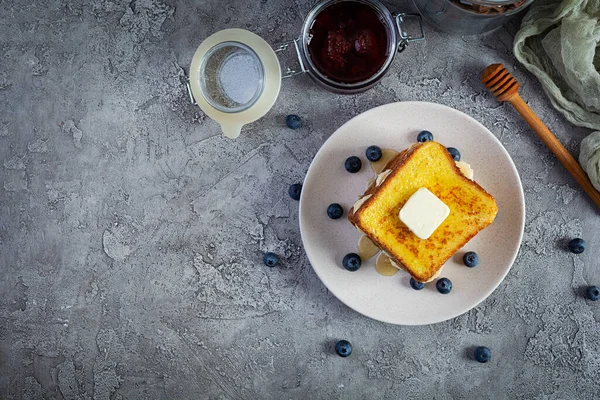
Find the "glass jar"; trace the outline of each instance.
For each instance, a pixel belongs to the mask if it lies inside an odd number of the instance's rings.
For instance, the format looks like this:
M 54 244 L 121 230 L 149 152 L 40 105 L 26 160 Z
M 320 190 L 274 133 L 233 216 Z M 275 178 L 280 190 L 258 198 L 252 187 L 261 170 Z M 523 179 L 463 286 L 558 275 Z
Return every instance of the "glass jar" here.
M 306 72 L 320 85 L 331 91 L 342 94 L 350 94 L 362 92 L 370 88 L 381 80 L 390 67 L 397 53 L 402 52 L 409 42 L 424 39 L 424 33 L 421 23 L 421 17 L 417 14 L 393 13 L 378 0 L 321 0 L 309 12 L 303 24 L 300 37 L 293 41 L 300 60 L 301 72 Z M 353 82 L 348 82 L 332 77 L 318 65 L 310 48 L 311 42 L 314 38 L 313 28 L 321 15 L 332 7 L 344 7 L 345 3 L 355 3 L 362 4 L 370 8 L 375 13 L 385 32 L 387 43 L 385 51 L 385 60 L 379 69 L 366 78 Z M 418 19 L 420 34 L 416 36 L 412 36 L 407 33 L 403 24 L 406 20 L 411 18 Z
M 413 0 L 415 5 L 425 20 L 440 30 L 446 32 L 467 35 L 473 35 L 489 32 L 503 25 L 508 19 L 526 8 L 533 0 L 417 0 Z
M 325 89 L 342 94 L 352 94 L 365 91 L 381 80 L 389 69 L 397 53 L 402 52 L 409 42 L 425 39 L 420 15 L 416 14 L 393 13 L 377 0 L 321 0 L 310 11 L 304 21 L 299 38 L 284 43 L 273 50 L 268 43 L 254 33 L 240 29 L 228 29 L 217 32 L 206 39 L 200 44 L 193 57 L 187 86 L 191 101 L 196 104 L 211 118 L 220 124 L 225 135 L 233 139 L 240 134 L 242 126 L 256 120 L 266 114 L 277 99 L 281 85 L 281 79 L 305 73 Z M 296 68 L 287 68 L 282 74 L 278 53 L 294 49 Z M 405 22 L 418 22 L 418 35 L 410 35 Z M 343 76 L 337 73 L 342 69 L 352 72 Z M 319 34 L 316 30 L 320 23 L 325 27 Z M 323 48 L 315 49 L 319 40 L 323 41 Z M 327 64 L 339 67 L 327 69 Z M 327 28 L 329 22 L 332 28 Z

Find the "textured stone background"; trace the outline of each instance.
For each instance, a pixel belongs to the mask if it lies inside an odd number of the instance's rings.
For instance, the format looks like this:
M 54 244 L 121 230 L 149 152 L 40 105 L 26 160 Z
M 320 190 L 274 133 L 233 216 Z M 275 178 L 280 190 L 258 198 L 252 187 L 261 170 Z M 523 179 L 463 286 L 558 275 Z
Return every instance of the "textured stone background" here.
M 233 26 L 253 30 L 273 45 L 296 36 L 311 1 L 50 0 L 40 1 L 0 0 L 0 363 L 0 399 L 137 399 L 435 398 L 440 399 L 478 398 L 591 398 L 600 391 L 600 305 L 582 299 L 580 291 L 586 284 L 600 284 L 600 218 L 580 189 L 509 106 L 498 104 L 479 82 L 480 70 L 490 62 L 505 62 L 523 84 L 522 95 L 574 154 L 587 131 L 569 125 L 551 106 L 534 78 L 517 65 L 510 51 L 515 22 L 487 37 L 453 37 L 428 29 L 428 40 L 404 51 L 382 83 L 362 95 L 342 97 L 322 91 L 306 77 L 285 80 L 279 100 L 267 117 L 247 127 L 238 141 L 224 139 L 217 125 L 189 102 L 181 81 L 197 45 L 212 32 Z M 297 218 L 298 204 L 286 195 L 288 184 L 301 181 L 317 149 L 338 126 L 357 114 L 378 105 L 401 100 L 426 100 L 452 106 L 478 119 L 504 143 L 520 171 L 526 193 L 527 221 L 521 253 L 504 283 L 481 305 L 455 320 L 423 327 L 391 326 L 362 317 L 336 300 L 317 279 L 303 253 Z M 493 361 L 483 366 L 468 358 L 473 346 L 483 344 L 493 348 Z M 348 360 L 332 355 L 331 344 L 341 337 L 352 341 L 356 350 Z M 565 251 L 565 240 L 580 235 L 588 241 L 589 251 L 578 257 Z M 271 270 L 260 263 L 263 251 L 275 251 L 283 256 L 283 266 Z M 296 132 L 283 127 L 283 117 L 291 112 L 304 116 L 305 126 Z M 387 1 L 391 9 L 412 9 L 410 3 Z

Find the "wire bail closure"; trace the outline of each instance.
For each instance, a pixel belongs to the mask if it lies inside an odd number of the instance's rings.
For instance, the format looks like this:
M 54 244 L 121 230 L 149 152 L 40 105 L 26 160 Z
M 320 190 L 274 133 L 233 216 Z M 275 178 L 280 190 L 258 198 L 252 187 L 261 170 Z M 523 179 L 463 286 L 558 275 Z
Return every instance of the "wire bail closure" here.
M 399 39 L 398 50 L 399 53 L 405 50 L 406 46 L 411 42 L 416 41 L 420 41 L 425 39 L 425 35 L 423 25 L 422 18 L 420 14 L 405 13 L 394 13 L 393 15 L 395 19 L 398 30 L 398 35 Z M 418 22 L 420 30 L 420 35 L 416 37 L 411 36 L 408 32 L 403 29 L 403 23 L 408 19 L 414 19 Z
M 288 50 L 289 46 L 293 44 L 295 49 L 299 65 L 299 69 L 293 69 L 289 67 L 285 67 L 285 71 L 282 75 L 282 78 L 287 78 L 302 74 L 307 72 L 306 68 L 305 68 L 300 49 L 299 44 L 300 38 L 291 40 L 285 42 L 280 45 L 275 49 L 274 48 L 275 53 L 280 53 Z

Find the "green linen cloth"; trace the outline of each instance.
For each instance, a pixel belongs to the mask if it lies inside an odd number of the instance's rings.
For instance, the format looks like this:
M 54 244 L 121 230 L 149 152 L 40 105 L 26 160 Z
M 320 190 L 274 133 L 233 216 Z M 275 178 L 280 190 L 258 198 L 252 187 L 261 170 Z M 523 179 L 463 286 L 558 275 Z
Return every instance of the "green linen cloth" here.
M 598 71 L 600 64 L 600 53 L 596 55 L 596 49 L 600 40 L 600 0 L 535 0 L 523 20 L 514 42 L 514 53 L 517 59 L 533 74 L 538 78 L 554 107 L 558 110 L 571 122 L 576 125 L 600 130 L 600 75 Z M 595 187 L 600 191 L 600 133 L 595 133 L 583 140 L 579 162 L 590 177 Z
M 582 140 L 579 161 L 582 167 L 587 173 L 592 183 L 597 190 L 600 191 L 600 132 L 596 131 Z

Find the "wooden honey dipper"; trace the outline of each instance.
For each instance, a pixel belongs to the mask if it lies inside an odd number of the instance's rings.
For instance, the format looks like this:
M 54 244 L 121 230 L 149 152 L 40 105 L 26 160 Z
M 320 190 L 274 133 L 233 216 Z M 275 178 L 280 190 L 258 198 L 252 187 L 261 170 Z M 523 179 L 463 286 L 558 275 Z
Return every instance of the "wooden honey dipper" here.
M 518 93 L 519 84 L 516 80 L 507 70 L 502 64 L 492 64 L 483 71 L 481 80 L 486 86 L 497 98 L 501 102 L 508 101 L 517 111 L 536 133 L 544 143 L 585 191 L 600 209 L 600 193 L 593 186 L 584 170 L 568 151 L 558 140 L 555 136 L 523 100 Z

